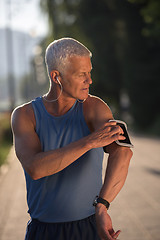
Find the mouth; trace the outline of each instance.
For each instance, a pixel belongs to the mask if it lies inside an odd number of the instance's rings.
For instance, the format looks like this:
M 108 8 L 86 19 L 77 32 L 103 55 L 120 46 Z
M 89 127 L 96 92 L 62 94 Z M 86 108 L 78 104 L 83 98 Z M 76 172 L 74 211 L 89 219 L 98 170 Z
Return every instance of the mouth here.
M 89 88 L 83 88 L 82 91 L 89 91 Z

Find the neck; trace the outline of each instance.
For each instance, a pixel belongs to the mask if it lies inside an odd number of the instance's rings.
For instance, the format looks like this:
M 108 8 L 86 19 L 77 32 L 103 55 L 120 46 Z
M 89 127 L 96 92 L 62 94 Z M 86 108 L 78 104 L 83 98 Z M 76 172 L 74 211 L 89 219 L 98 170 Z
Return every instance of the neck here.
M 71 98 L 67 98 L 63 96 L 63 93 L 60 98 L 55 101 L 52 101 L 54 99 L 53 94 L 50 90 L 46 95 L 45 94 L 46 99 L 51 100 L 51 101 L 47 102 L 43 96 L 43 102 L 47 111 L 54 116 L 59 116 L 63 115 L 69 111 L 69 110 L 74 104 L 76 100 L 76 99 Z
M 43 97 L 46 102 L 51 102 L 49 103 L 54 102 L 55 102 L 60 98 L 63 91 L 63 88 L 61 82 L 59 86 L 60 86 L 60 93 L 58 89 L 57 90 L 57 85 L 54 89 L 54 91 L 52 86 L 51 86 L 48 93 L 45 95 Z M 51 99 L 50 100 L 50 95 L 51 97 L 52 99 Z M 55 94 L 55 97 L 54 98 L 53 97 Z

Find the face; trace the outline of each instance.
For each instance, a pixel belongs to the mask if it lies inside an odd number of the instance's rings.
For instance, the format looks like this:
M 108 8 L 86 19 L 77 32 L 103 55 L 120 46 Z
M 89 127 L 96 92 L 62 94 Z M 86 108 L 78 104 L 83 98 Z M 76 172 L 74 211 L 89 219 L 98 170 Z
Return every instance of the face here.
M 64 94 L 69 97 L 82 100 L 87 98 L 88 97 L 89 89 L 90 84 L 92 84 L 91 74 L 92 66 L 91 62 L 90 57 L 83 57 L 75 56 L 69 58 L 69 64 L 67 67 L 67 69 L 63 75 L 62 81 L 63 89 L 63 94 Z

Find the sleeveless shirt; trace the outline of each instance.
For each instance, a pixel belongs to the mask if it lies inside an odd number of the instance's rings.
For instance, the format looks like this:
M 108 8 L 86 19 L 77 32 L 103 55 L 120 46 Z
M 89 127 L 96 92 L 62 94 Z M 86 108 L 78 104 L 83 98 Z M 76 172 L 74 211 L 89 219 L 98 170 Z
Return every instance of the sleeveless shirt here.
M 102 186 L 102 176 L 103 148 L 97 148 L 89 151 L 79 158 L 77 160 L 61 171 L 55 174 L 36 180 L 31 179 L 31 178 L 24 169 L 26 179 L 27 193 L 28 211 L 31 217 L 43 222 L 63 222 L 80 220 L 89 216 L 95 213 L 95 208 L 91 205 L 95 197 L 99 192 Z M 83 104 L 77 101 L 67 113 L 59 117 L 55 117 L 48 113 L 42 101 L 42 97 L 39 97 L 32 101 L 32 106 L 34 111 L 36 122 L 36 131 L 41 143 L 43 152 L 60 148 L 74 141 L 76 141 L 90 134 L 90 131 L 85 121 L 83 113 Z

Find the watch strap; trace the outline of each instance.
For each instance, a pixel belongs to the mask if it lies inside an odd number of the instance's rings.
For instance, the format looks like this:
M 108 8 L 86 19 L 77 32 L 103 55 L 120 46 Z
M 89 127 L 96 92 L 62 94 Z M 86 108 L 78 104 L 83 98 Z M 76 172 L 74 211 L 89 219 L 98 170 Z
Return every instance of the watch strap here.
M 107 209 L 109 209 L 110 203 L 106 200 L 98 196 L 97 195 L 93 203 L 93 206 L 97 206 L 98 203 L 100 203 L 104 205 Z

